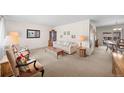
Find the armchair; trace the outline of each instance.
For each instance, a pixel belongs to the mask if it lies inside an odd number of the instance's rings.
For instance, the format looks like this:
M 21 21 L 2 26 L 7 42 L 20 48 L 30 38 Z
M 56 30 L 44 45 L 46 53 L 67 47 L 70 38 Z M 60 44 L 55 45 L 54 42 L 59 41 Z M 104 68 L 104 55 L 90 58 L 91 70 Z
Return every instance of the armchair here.
M 31 75 L 38 73 L 36 72 L 41 72 L 41 76 L 45 75 L 44 74 L 44 69 L 42 65 L 37 61 L 34 59 L 32 59 L 26 62 L 26 64 L 22 65 L 18 65 L 16 62 L 15 54 L 14 53 L 12 49 L 11 48 L 7 50 L 6 49 L 6 53 L 11 66 L 13 73 L 14 76 L 21 77 L 26 77 L 33 76 Z M 25 72 L 20 71 L 19 68 L 19 67 L 23 67 L 24 66 L 28 66 L 29 68 L 30 69 Z

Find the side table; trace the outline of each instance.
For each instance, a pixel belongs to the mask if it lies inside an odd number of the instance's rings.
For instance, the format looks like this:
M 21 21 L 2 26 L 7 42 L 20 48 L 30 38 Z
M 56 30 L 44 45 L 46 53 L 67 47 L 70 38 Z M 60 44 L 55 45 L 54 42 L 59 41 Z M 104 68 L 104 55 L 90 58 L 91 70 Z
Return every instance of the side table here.
M 5 55 L 1 61 L 0 59 L 0 76 L 3 77 L 8 77 L 13 75 L 11 67 L 9 62 L 6 56 Z
M 80 47 L 79 49 L 79 53 L 80 57 L 86 57 L 86 48 Z

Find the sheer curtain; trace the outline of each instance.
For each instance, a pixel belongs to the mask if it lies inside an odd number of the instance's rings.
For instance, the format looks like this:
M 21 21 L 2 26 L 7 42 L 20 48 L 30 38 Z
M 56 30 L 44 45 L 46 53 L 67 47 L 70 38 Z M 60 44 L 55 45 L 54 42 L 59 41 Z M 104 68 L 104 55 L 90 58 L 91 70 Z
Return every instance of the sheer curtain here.
M 0 16 L 0 60 L 4 55 L 4 41 L 3 43 L 5 36 L 5 24 L 4 17 L 2 16 Z

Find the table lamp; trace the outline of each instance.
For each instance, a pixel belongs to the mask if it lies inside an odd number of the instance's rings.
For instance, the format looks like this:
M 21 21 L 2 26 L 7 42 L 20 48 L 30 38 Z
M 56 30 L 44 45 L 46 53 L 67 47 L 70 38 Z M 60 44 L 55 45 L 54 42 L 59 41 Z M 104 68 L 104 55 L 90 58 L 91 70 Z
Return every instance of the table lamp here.
M 9 34 L 11 41 L 12 45 L 16 45 L 19 44 L 19 33 L 17 32 L 10 32 Z
M 5 46 L 18 45 L 19 43 L 19 34 L 16 32 L 10 32 L 6 37 L 4 40 L 4 44 Z
M 18 51 L 16 47 L 17 45 L 18 47 L 19 41 L 19 33 L 17 32 L 10 32 L 9 34 L 11 42 L 14 52 L 17 52 Z
M 86 40 L 88 38 L 86 36 L 82 35 L 80 35 L 80 47 L 82 47 L 82 42 Z

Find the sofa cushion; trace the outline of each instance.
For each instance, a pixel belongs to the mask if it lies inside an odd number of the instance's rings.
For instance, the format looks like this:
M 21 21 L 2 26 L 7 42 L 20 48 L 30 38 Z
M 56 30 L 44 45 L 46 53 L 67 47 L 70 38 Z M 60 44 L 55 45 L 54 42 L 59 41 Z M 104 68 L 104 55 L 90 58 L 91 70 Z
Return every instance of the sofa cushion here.
M 72 42 L 71 41 L 68 45 L 69 46 L 67 47 L 72 46 Z
M 66 45 L 67 48 L 70 42 L 67 42 Z
M 64 42 L 63 45 L 66 46 L 67 42 Z

